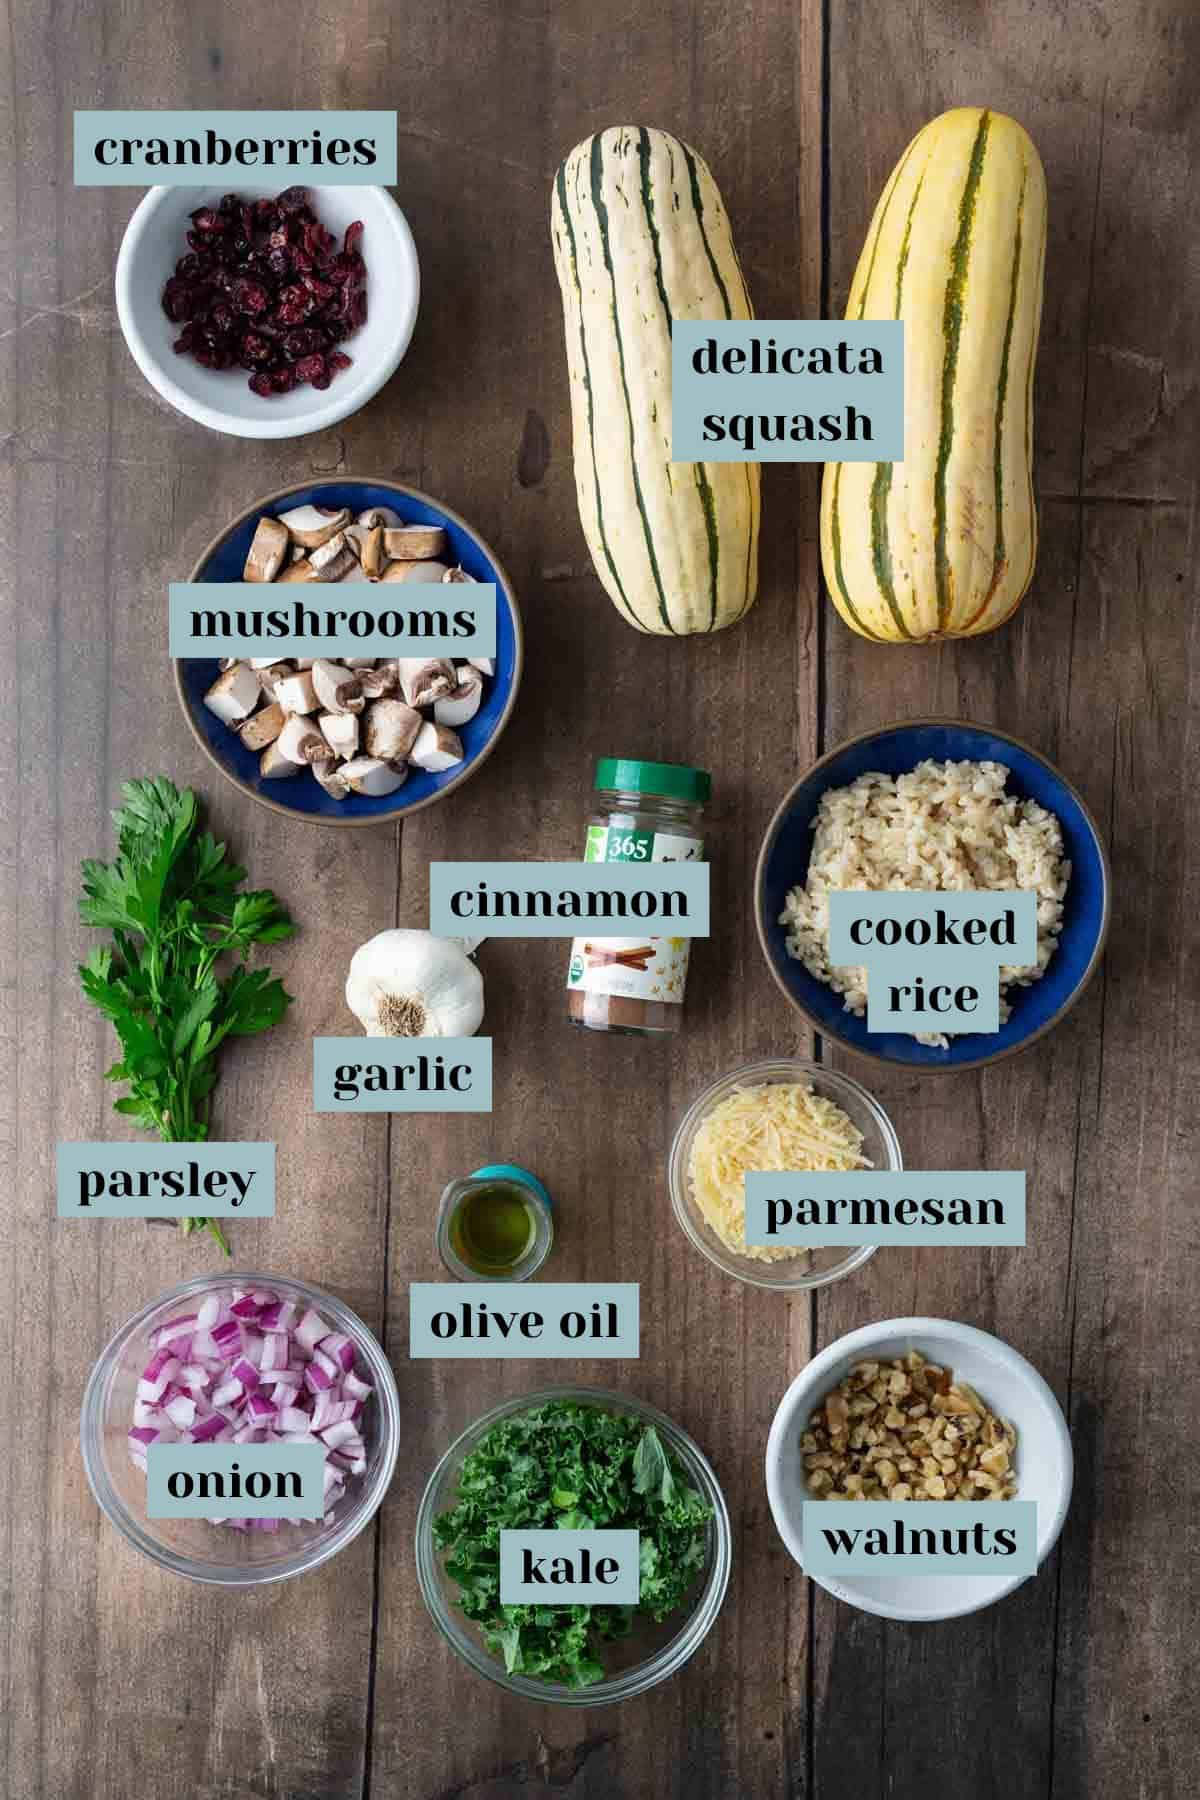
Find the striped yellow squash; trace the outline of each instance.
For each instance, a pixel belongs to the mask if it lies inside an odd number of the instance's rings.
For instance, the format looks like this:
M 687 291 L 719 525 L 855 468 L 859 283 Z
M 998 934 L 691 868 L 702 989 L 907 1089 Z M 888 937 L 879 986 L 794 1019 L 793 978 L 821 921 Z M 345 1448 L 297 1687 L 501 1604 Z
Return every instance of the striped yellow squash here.
M 671 460 L 671 328 L 673 319 L 748 319 L 752 312 L 720 194 L 705 163 L 695 151 L 663 131 L 626 126 L 607 129 L 576 146 L 556 172 L 550 213 L 554 255 L 564 308 L 578 504 L 586 539 L 601 582 L 626 621 L 646 633 L 675 634 L 716 631 L 741 619 L 756 596 L 760 470 L 743 463 L 678 463 Z
M 1041 311 L 1046 227 L 1045 175 L 1034 144 L 1018 122 L 988 109 L 960 108 L 937 117 L 915 137 L 884 188 L 857 267 L 846 311 L 847 319 L 901 318 L 905 323 L 905 455 L 903 463 L 829 463 L 824 470 L 821 529 L 823 568 L 833 601 L 848 625 L 865 637 L 884 642 L 917 642 L 981 634 L 1003 623 L 1017 608 L 1032 578 L 1038 538 L 1032 475 L 1032 389 Z

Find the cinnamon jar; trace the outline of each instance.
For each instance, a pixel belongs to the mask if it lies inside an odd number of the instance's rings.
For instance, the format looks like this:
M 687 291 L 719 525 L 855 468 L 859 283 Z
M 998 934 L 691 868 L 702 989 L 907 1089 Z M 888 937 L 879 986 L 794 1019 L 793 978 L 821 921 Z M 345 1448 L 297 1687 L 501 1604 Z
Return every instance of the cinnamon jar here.
M 596 809 L 588 820 L 584 862 L 679 862 L 703 860 L 702 815 L 712 787 L 708 773 L 686 766 L 617 758 L 600 759 L 595 773 Z M 568 1017 L 588 1029 L 643 1035 L 670 1035 L 680 1030 L 691 940 L 645 936 L 637 938 L 577 938 L 572 941 L 568 971 Z

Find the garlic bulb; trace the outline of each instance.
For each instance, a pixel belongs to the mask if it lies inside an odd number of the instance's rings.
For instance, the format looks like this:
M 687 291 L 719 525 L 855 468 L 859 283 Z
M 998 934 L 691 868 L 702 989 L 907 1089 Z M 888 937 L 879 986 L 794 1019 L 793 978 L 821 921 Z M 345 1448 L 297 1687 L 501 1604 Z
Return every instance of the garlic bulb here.
M 450 1037 L 475 1035 L 484 1016 L 482 975 L 458 942 L 417 929 L 393 929 L 381 932 L 355 951 L 346 984 L 346 1001 L 368 1036 L 409 1037 Z

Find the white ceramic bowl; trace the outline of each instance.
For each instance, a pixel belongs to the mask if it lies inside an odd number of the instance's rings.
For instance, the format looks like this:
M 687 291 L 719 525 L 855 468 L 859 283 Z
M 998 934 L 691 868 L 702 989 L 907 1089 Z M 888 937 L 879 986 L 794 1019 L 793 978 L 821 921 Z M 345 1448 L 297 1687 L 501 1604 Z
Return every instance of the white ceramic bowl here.
M 419 269 L 415 245 L 405 216 L 383 186 L 310 188 L 316 216 L 340 241 L 348 225 L 359 218 L 365 223 L 360 248 L 366 264 L 367 322 L 340 346 L 354 361 L 322 392 L 309 385 L 266 399 L 251 393 L 246 369 L 210 370 L 171 349 L 181 327 L 167 319 L 161 304 L 164 285 L 187 250 L 188 214 L 234 190 L 249 200 L 272 196 L 289 185 L 282 175 L 273 184 L 251 183 L 232 176 L 224 185 L 205 188 L 159 186 L 150 190 L 133 213 L 123 237 L 116 268 L 116 308 L 126 343 L 141 372 L 162 397 L 186 416 L 212 429 L 240 437 L 286 440 L 327 428 L 360 409 L 396 371 L 411 338 L 419 301 Z
M 769 1502 L 777 1529 L 794 1560 L 803 1567 L 801 1506 L 806 1496 L 799 1441 L 811 1414 L 854 1364 L 865 1359 L 888 1359 L 915 1348 L 972 1386 L 991 1409 L 1016 1427 L 1017 1498 L 1037 1503 L 1037 1557 L 1039 1569 L 1055 1545 L 1065 1518 L 1072 1490 L 1073 1458 L 1067 1422 L 1049 1386 L 1026 1359 L 994 1335 L 950 1320 L 918 1317 L 886 1320 L 846 1334 L 814 1358 L 788 1388 L 773 1420 L 766 1453 L 766 1479 Z M 827 1592 L 866 1612 L 892 1619 L 927 1622 L 953 1618 L 987 1607 L 1020 1585 L 1023 1577 L 948 1575 L 928 1576 L 850 1576 L 837 1580 L 812 1576 Z

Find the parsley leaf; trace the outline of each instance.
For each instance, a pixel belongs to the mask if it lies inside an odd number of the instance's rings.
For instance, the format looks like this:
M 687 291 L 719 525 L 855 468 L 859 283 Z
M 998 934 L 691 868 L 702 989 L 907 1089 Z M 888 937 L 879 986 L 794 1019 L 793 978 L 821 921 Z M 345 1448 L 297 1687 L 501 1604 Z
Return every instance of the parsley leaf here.
M 455 1504 L 434 1519 L 434 1540 L 445 1553 L 445 1572 L 459 1586 L 458 1605 L 479 1627 L 488 1650 L 503 1659 L 506 1670 L 582 1688 L 600 1680 L 606 1672 L 599 1655 L 604 1642 L 628 1635 L 641 1616 L 659 1623 L 681 1607 L 707 1565 L 710 1504 L 689 1482 L 654 1427 L 588 1402 L 551 1401 L 496 1423 L 462 1463 Z M 501 1605 L 499 1597 L 500 1530 L 624 1528 L 640 1532 L 640 1600 L 637 1608 L 614 1605 Z
M 115 1027 L 122 1053 L 106 1078 L 128 1084 L 130 1093 L 115 1102 L 115 1110 L 167 1141 L 197 1142 L 207 1139 L 217 1051 L 226 1037 L 261 1033 L 281 1020 L 292 998 L 267 969 L 246 966 L 252 948 L 289 938 L 294 928 L 288 914 L 270 890 L 239 892 L 247 872 L 229 859 L 227 846 L 201 830 L 197 795 L 162 777 L 125 783 L 122 806 L 113 814 L 119 848 L 113 862 L 83 861 L 82 922 L 112 933 L 113 945 L 93 949 L 78 971 L 85 995 Z M 219 1223 L 212 1219 L 184 1218 L 183 1232 L 206 1227 L 229 1254 Z M 239 959 L 222 971 L 222 958 Z

